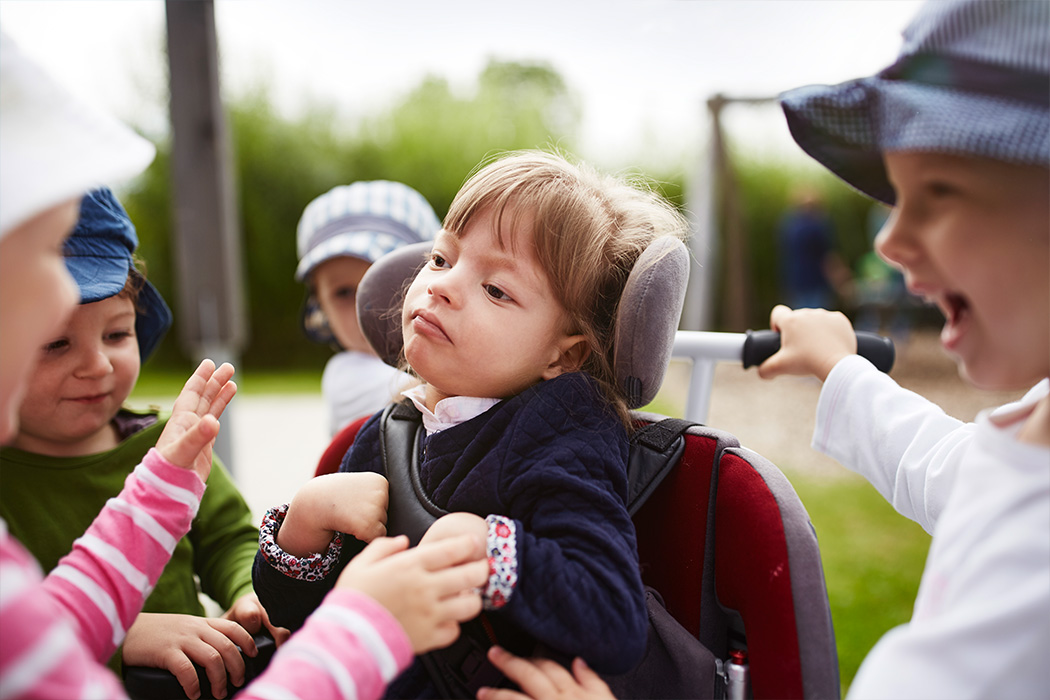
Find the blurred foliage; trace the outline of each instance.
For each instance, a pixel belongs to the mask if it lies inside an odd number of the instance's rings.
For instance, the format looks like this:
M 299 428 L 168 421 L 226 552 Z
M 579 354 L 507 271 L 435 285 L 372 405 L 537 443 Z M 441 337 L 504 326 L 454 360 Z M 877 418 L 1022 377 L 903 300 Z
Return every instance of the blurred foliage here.
M 305 290 L 293 277 L 297 260 L 295 234 L 299 216 L 310 201 L 333 187 L 359 180 L 387 179 L 403 181 L 421 192 L 442 218 L 459 187 L 477 166 L 505 150 L 554 147 L 572 155 L 577 141 L 581 115 L 580 99 L 548 64 L 490 60 L 467 95 L 458 93 L 441 77 L 429 76 L 388 108 L 351 123 L 326 105 L 305 105 L 301 115 L 292 119 L 279 113 L 266 87 L 258 87 L 226 104 L 232 145 L 242 247 L 249 339 L 239 361 L 245 369 L 320 369 L 332 350 L 309 342 L 301 333 L 298 317 Z M 851 266 L 868 247 L 867 218 L 871 203 L 825 173 L 803 172 L 785 163 L 755 160 L 733 148 L 733 164 L 750 249 L 752 294 L 749 316 L 752 327 L 765 327 L 770 307 L 778 301 L 776 227 L 799 183 L 811 184 L 822 193 L 836 226 L 839 252 Z M 177 321 L 181 314 L 175 288 L 171 186 L 170 143 L 162 142 L 148 172 L 120 194 L 138 230 L 149 277 L 172 306 Z M 664 172 L 633 170 L 678 207 L 686 208 L 686 180 L 681 168 Z M 184 368 L 191 363 L 172 331 L 150 364 L 157 370 Z
M 264 86 L 226 105 L 232 144 L 242 242 L 249 339 L 240 359 L 244 368 L 320 368 L 332 350 L 308 342 L 300 331 L 298 317 L 305 290 L 293 277 L 297 259 L 295 235 L 299 217 L 310 200 L 336 186 L 359 180 L 386 179 L 402 181 L 422 192 L 442 218 L 457 191 L 478 164 L 505 150 L 556 147 L 571 154 L 580 122 L 579 100 L 556 71 L 545 64 L 491 60 L 481 73 L 472 95 L 456 95 L 445 79 L 429 76 L 386 111 L 347 126 L 333 109 L 311 105 L 301 117 L 291 119 L 279 114 Z M 142 178 L 120 194 L 140 234 L 140 256 L 145 260 L 149 277 L 172 307 L 176 320 L 181 316 L 175 286 L 169 143 L 158 143 L 158 156 Z M 184 366 L 189 362 L 173 331 L 150 364 L 157 370 Z M 681 179 L 660 185 L 668 196 L 680 199 Z
M 769 312 L 774 305 L 783 302 L 780 286 L 778 252 L 778 229 L 781 219 L 792 206 L 795 196 L 804 189 L 815 191 L 832 221 L 835 231 L 835 250 L 849 269 L 854 271 L 859 260 L 870 249 L 873 232 L 869 232 L 869 214 L 875 205 L 871 200 L 848 187 L 828 172 L 776 160 L 756 160 L 743 151 L 731 147 L 731 160 L 739 197 L 750 260 L 751 290 L 749 321 L 751 328 L 767 328 Z M 839 299 L 839 309 L 849 314 L 853 309 L 848 287 Z M 721 325 L 721 309 L 715 309 L 716 324 Z M 724 263 L 725 246 L 722 253 Z

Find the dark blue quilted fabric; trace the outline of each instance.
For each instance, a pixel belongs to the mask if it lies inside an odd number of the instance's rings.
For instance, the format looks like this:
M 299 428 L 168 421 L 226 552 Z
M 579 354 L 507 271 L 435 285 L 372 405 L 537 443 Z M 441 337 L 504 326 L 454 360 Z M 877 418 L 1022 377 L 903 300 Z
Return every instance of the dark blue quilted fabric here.
M 606 407 L 593 380 L 583 373 L 571 373 L 540 383 L 467 422 L 427 438 L 420 473 L 423 486 L 434 502 L 446 510 L 471 512 L 479 515 L 500 514 L 515 519 L 518 529 L 519 582 L 509 603 L 491 617 L 525 631 L 554 650 L 581 656 L 600 673 L 623 673 L 632 668 L 643 655 L 647 636 L 645 598 L 639 572 L 634 528 L 626 509 L 628 439 L 621 422 Z M 342 464 L 341 471 L 384 471 L 379 446 L 379 422 L 375 417 L 364 426 Z M 296 586 L 295 603 L 282 595 L 274 604 L 315 605 L 337 576 L 332 575 L 319 593 L 303 597 L 303 588 Z M 284 577 L 257 561 L 256 573 L 269 580 Z

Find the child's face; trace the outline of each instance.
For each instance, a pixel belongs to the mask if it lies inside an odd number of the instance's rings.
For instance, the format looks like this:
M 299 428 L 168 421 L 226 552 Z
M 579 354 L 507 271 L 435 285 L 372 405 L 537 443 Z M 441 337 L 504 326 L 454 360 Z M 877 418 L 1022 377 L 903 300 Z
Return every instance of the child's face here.
M 936 154 L 903 152 L 884 155 L 888 174 L 897 194 L 897 206 L 875 242 L 880 255 L 903 270 L 909 290 L 936 303 L 947 319 L 940 338 L 947 351 L 957 358 L 961 373 L 973 384 L 984 389 L 1014 389 L 1030 386 L 1050 373 L 1050 170 L 1041 167 L 1012 165 L 993 160 Z
M 0 443 L 5 444 L 16 435 L 18 421 L 18 408 L 27 386 L 27 378 L 37 360 L 40 346 L 61 329 L 70 313 L 77 304 L 79 293 L 66 268 L 61 245 L 77 220 L 79 199 L 52 208 L 13 230 L 0 240 L 0 378 Z
M 543 379 L 549 379 L 565 371 L 566 352 L 582 340 L 565 332 L 567 314 L 555 297 L 525 234 L 515 231 L 513 246 L 500 250 L 489 213 L 476 216 L 457 239 L 442 230 L 437 237 L 430 259 L 409 287 L 403 309 L 404 346 L 407 362 L 428 383 L 427 404 L 431 408 L 442 398 L 458 395 L 497 398 L 512 396 Z
M 96 453 L 115 446 L 115 434 L 109 424 L 134 387 L 140 368 L 139 348 L 135 332 L 136 315 L 133 303 L 126 297 L 114 296 L 100 301 L 78 306 L 63 331 L 44 346 L 39 362 L 29 379 L 29 389 L 21 406 L 19 433 L 13 444 L 21 449 L 56 456 L 72 456 Z
M 311 276 L 318 302 L 328 321 L 330 328 L 341 346 L 345 349 L 374 354 L 360 330 L 356 313 L 356 295 L 361 279 L 370 266 L 370 262 L 354 257 L 343 256 L 331 258 L 312 270 Z

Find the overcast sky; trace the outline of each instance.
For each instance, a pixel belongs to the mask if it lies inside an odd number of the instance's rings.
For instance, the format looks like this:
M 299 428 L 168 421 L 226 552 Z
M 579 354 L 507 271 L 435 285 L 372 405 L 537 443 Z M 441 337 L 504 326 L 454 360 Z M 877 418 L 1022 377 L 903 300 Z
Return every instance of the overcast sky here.
M 632 158 L 688 152 L 704 141 L 704 101 L 715 92 L 736 96 L 773 96 L 785 89 L 809 83 L 834 83 L 873 73 L 893 61 L 900 44 L 900 31 L 921 3 L 909 0 L 525 0 L 516 2 L 457 0 L 215 0 L 224 92 L 231 94 L 263 79 L 290 114 L 304 97 L 336 103 L 350 117 L 379 110 L 416 85 L 426 73 L 438 74 L 466 90 L 489 58 L 549 62 L 583 98 L 582 156 L 607 164 L 624 165 Z M 164 6 L 162 0 L 0 0 L 0 26 L 64 82 L 126 119 L 145 126 L 163 124 L 166 110 L 163 59 Z M 736 108 L 728 116 L 733 133 L 761 144 L 787 142 L 778 111 Z

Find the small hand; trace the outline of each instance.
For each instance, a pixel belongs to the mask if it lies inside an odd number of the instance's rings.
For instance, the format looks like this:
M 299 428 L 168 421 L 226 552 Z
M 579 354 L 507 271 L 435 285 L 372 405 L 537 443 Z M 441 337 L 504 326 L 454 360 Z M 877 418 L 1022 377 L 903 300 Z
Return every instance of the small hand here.
M 532 697 L 541 700 L 615 700 L 607 684 L 578 657 L 573 661 L 571 674 L 557 662 L 547 659 L 525 659 L 514 655 L 495 645 L 488 652 L 488 659 L 511 680 L 518 684 L 525 694 L 511 690 L 483 687 L 478 690 L 477 700 L 527 700 Z
M 285 628 L 273 626 L 270 621 L 267 613 L 255 593 L 248 593 L 238 598 L 228 610 L 223 614 L 221 618 L 236 622 L 253 635 L 257 634 L 264 626 L 278 647 L 291 635 L 290 631 Z
M 240 687 L 244 683 L 245 665 L 238 646 L 249 656 L 255 656 L 257 650 L 251 635 L 238 623 L 225 619 L 176 614 L 141 613 L 128 631 L 123 648 L 123 664 L 166 669 L 175 675 L 187 696 L 193 700 L 200 697 L 200 684 L 193 663 L 204 667 L 215 698 L 225 698 L 228 674 L 233 685 Z
M 857 352 L 856 335 L 850 322 L 844 314 L 820 309 L 799 309 L 794 311 L 783 305 L 777 305 L 772 309 L 770 317 L 770 328 L 781 333 L 781 349 L 758 367 L 758 376 L 767 379 L 782 375 L 813 375 L 823 381 L 834 366 L 843 358 Z
M 388 495 L 388 482 L 382 475 L 371 472 L 329 474 L 313 478 L 301 487 L 289 505 L 288 512 L 277 536 L 277 544 L 286 552 L 296 557 L 325 551 L 335 532 L 343 532 L 367 543 L 386 534 Z
M 368 595 L 385 607 L 402 625 L 417 654 L 450 645 L 459 636 L 459 623 L 476 617 L 483 607 L 477 590 L 487 582 L 489 571 L 483 540 L 471 535 L 463 535 L 407 549 L 408 540 L 404 536 L 376 539 L 349 563 L 339 577 L 336 587 L 349 587 Z
M 172 413 L 157 443 L 157 449 L 169 462 L 181 467 L 194 470 L 205 482 L 210 473 L 212 457 L 211 451 L 214 440 L 219 431 L 218 419 L 235 394 L 238 387 L 231 380 L 234 370 L 232 365 L 225 363 L 216 369 L 212 361 L 207 359 L 201 363 L 185 385 L 174 404 Z
M 429 527 L 420 540 L 420 544 L 430 543 L 466 534 L 472 535 L 485 542 L 488 536 L 488 525 L 485 519 L 471 513 L 457 512 L 448 514 L 439 518 Z

